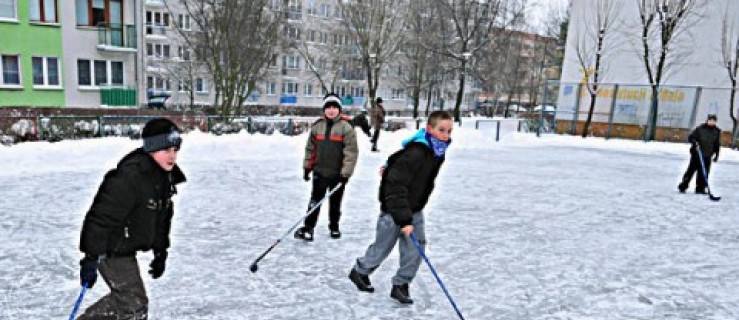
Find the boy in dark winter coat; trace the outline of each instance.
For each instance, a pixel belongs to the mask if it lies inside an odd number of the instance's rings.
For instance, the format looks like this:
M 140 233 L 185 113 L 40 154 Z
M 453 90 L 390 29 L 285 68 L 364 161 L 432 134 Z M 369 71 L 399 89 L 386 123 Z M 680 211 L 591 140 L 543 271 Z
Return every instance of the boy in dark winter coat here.
M 341 101 L 336 94 L 328 94 L 324 99 L 324 115 L 312 125 L 305 150 L 304 167 L 304 181 L 310 181 L 311 172 L 313 175 L 313 187 L 309 206 L 309 210 L 322 200 L 328 189 L 332 189 L 342 182 L 341 187 L 330 196 L 329 205 L 329 226 L 331 238 L 337 239 L 341 237 L 339 222 L 341 215 L 341 203 L 345 186 L 352 174 L 357 161 L 358 153 L 356 135 L 352 126 L 347 118 L 341 116 Z M 303 226 L 294 233 L 295 238 L 309 241 L 313 241 L 313 230 L 316 224 L 321 207 L 317 207 L 305 220 Z
M 351 119 L 351 122 L 352 126 L 356 127 L 358 126 L 367 136 L 371 138 L 372 136 L 370 129 L 371 128 L 369 122 L 367 118 L 367 111 L 362 111 L 362 112 Z
M 105 175 L 91 206 L 85 217 L 81 233 L 80 249 L 85 255 L 81 262 L 80 278 L 82 285 L 92 288 L 96 281 L 98 271 L 111 289 L 109 293 L 92 305 L 77 319 L 147 319 L 148 301 L 136 257 L 136 252 L 152 250 L 154 255 L 149 272 L 154 279 L 161 277 L 165 269 L 173 209 L 171 198 L 176 192 L 176 185 L 185 181 L 185 176 L 176 164 L 177 154 L 181 144 L 180 131 L 174 123 L 163 118 L 148 121 L 142 131 L 143 146 L 126 155 L 115 168 Z
M 435 111 L 429 115 L 427 127 L 403 142 L 403 149 L 390 156 L 383 170 L 379 194 L 382 211 L 377 223 L 375 241 L 369 247 L 363 257 L 358 258 L 349 275 L 349 279 L 355 284 L 360 291 L 374 292 L 369 276 L 388 256 L 397 242 L 399 243 L 400 267 L 392 280 L 393 286 L 389 296 L 407 305 L 413 303 L 409 291 L 409 285 L 417 273 L 422 257 L 409 237 L 413 232 L 424 249 L 426 241 L 423 210 L 434 187 L 434 181 L 444 160 L 446 150 L 451 142 L 452 117 L 444 111 Z
M 700 148 L 703 158 L 703 162 L 705 166 L 706 175 L 710 174 L 711 158 L 713 156 L 713 162 L 717 162 L 719 156 L 721 131 L 716 125 L 717 117 L 713 114 L 709 114 L 705 123 L 700 125 L 690 133 L 688 139 L 691 144 L 690 152 L 691 156 L 690 163 L 683 177 L 682 181 L 677 187 L 682 194 L 687 189 L 694 174 L 697 170 L 698 175 L 696 185 L 695 192 L 701 194 L 705 194 L 708 176 L 704 176 L 701 166 L 701 163 L 696 148 Z

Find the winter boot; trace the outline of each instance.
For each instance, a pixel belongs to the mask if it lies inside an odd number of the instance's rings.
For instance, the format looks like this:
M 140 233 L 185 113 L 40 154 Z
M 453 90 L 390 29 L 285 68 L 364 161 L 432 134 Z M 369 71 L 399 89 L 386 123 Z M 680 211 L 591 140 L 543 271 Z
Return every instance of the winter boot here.
M 408 283 L 401 285 L 393 285 L 393 286 L 391 290 L 390 297 L 397 300 L 398 301 L 403 304 L 413 304 L 413 300 L 410 297 Z
M 366 292 L 374 292 L 374 288 L 371 284 L 369 276 L 358 273 L 353 267 L 349 275 L 349 279 L 356 285 L 358 290 Z
M 294 233 L 294 237 L 297 239 L 301 239 L 309 242 L 313 241 L 313 229 L 305 227 L 301 227 Z
M 707 194 L 705 189 L 703 188 L 696 188 L 695 191 L 696 194 Z
M 687 185 L 686 185 L 682 183 L 681 182 L 678 186 L 678 189 L 680 193 L 685 193 L 685 192 L 687 189 Z
M 329 226 L 330 232 L 330 237 L 333 239 L 340 239 L 341 237 L 341 233 L 339 230 L 338 225 L 331 225 Z

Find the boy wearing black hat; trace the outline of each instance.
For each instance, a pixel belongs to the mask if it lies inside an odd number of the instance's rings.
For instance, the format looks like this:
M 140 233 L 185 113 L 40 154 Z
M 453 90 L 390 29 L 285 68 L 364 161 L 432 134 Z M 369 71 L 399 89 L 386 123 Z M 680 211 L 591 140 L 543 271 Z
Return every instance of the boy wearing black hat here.
M 309 210 L 324 197 L 328 189 L 332 189 L 340 183 L 343 185 L 329 197 L 329 226 L 331 238 L 337 239 L 341 237 L 339 222 L 341 215 L 341 203 L 345 186 L 352 174 L 358 157 L 358 150 L 355 132 L 348 120 L 341 116 L 341 101 L 337 95 L 329 94 L 324 97 L 323 106 L 324 115 L 312 125 L 305 149 L 304 167 L 304 181 L 310 181 L 312 172 L 313 184 Z M 320 206 L 305 218 L 303 227 L 299 228 L 294 234 L 295 238 L 309 241 L 313 241 L 313 231 L 319 215 Z
M 168 249 L 170 244 L 169 235 L 173 210 L 171 198 L 176 192 L 176 185 L 185 181 L 185 175 L 176 164 L 177 156 L 182 141 L 180 131 L 172 121 L 162 118 L 148 121 L 142 131 L 143 147 L 134 150 L 120 160 L 117 166 L 106 174 L 85 217 L 81 233 L 80 250 L 86 255 L 80 262 L 80 277 L 82 285 L 91 288 L 96 283 L 98 271 L 112 291 L 87 309 L 78 319 L 146 319 L 148 314 L 148 300 L 136 257 L 136 252 L 152 250 L 154 256 L 149 272 L 154 279 L 161 277 L 164 272 Z
M 371 151 L 376 152 L 380 151 L 377 148 L 377 143 L 379 139 L 380 132 L 382 128 L 385 121 L 386 112 L 383 106 L 383 100 L 380 96 L 376 100 L 376 106 L 373 111 L 372 118 L 372 124 L 374 128 L 374 134 L 371 140 L 372 144 L 372 148 Z
M 690 163 L 682 179 L 682 181 L 677 187 L 682 194 L 687 189 L 694 174 L 697 170 L 698 175 L 695 192 L 699 194 L 706 194 L 707 176 L 710 172 L 711 162 L 711 158 L 713 155 L 713 162 L 717 162 L 720 149 L 720 140 L 721 130 L 716 126 L 717 118 L 715 114 L 709 114 L 705 123 L 699 126 L 690 133 L 688 139 L 691 144 L 690 152 L 691 156 Z M 706 172 L 705 177 L 701 168 L 701 164 L 698 153 L 695 149 L 699 148 L 702 154 Z

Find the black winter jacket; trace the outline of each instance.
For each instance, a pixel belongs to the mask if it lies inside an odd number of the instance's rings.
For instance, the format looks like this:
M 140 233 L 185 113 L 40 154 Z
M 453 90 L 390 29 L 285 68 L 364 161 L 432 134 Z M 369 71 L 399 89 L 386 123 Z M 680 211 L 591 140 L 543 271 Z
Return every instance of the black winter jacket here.
M 718 158 L 720 147 L 720 142 L 721 130 L 715 126 L 712 127 L 705 124 L 702 124 L 691 132 L 688 138 L 689 142 L 693 143 L 697 143 L 700 145 L 702 154 L 705 158 L 709 158 L 715 154 L 715 157 Z M 695 147 L 691 147 L 691 153 L 695 153 Z
M 420 142 L 411 142 L 403 149 L 395 153 L 388 158 L 387 166 L 383 172 L 379 193 L 379 199 L 381 203 L 381 210 L 390 214 L 397 225 L 401 227 L 412 224 L 413 213 L 420 211 L 424 208 L 434 187 L 434 181 L 445 158 L 436 159 L 430 147 Z
M 80 250 L 87 254 L 116 256 L 134 254 L 138 251 L 147 251 L 153 248 L 156 253 L 165 250 L 169 247 L 169 234 L 173 212 L 171 198 L 176 192 L 175 185 L 185 181 L 185 176 L 177 165 L 170 173 L 165 171 L 140 147 L 130 153 L 121 160 L 115 169 L 109 171 L 104 178 L 90 208 L 85 217 L 81 233 Z

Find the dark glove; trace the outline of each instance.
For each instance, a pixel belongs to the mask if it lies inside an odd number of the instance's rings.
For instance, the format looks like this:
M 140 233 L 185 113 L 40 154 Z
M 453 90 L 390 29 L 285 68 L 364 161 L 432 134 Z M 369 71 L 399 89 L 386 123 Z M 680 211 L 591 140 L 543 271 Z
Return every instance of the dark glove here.
M 152 278 L 157 279 L 162 276 L 165 270 L 165 263 L 168 255 L 166 250 L 159 252 L 154 252 L 154 258 L 150 264 L 150 268 L 149 273 L 152 277 Z
M 718 162 L 718 156 L 715 156 L 713 159 L 714 164 L 716 162 Z
M 345 187 L 349 180 L 349 177 L 345 176 L 341 176 L 339 180 L 342 183 L 343 187 L 344 185 Z
M 310 175 L 312 171 L 311 169 L 304 169 L 304 174 L 303 178 L 306 182 L 309 181 L 310 181 Z
M 82 259 L 80 261 L 80 277 L 81 285 L 84 286 L 86 285 L 87 288 L 92 288 L 96 281 L 97 277 L 97 273 L 99 265 L 99 258 L 95 255 L 87 255 Z

